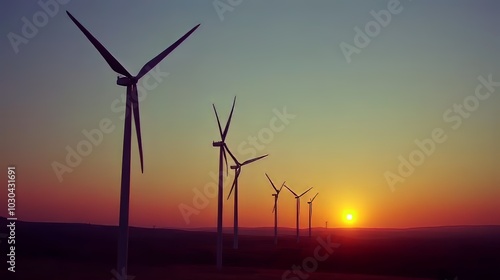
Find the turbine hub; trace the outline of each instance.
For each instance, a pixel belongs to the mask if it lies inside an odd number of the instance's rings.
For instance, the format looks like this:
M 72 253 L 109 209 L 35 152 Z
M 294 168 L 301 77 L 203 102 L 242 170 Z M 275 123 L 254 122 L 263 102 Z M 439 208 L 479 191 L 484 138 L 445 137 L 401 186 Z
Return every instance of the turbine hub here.
M 117 79 L 117 84 L 123 86 L 129 86 L 137 83 L 137 81 L 135 77 L 131 78 L 127 77 L 120 77 L 120 75 Z
M 213 145 L 215 147 L 220 147 L 224 145 L 225 144 L 221 141 L 219 141 L 215 142 L 214 140 Z

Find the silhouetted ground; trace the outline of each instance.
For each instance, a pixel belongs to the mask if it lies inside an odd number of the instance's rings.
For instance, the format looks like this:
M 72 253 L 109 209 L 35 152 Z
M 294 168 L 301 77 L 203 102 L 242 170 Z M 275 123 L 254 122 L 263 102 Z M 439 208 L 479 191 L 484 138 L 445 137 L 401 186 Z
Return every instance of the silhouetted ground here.
M 373 229 L 315 229 L 311 238 L 303 236 L 298 245 L 292 235 L 280 236 L 278 247 L 274 246 L 272 236 L 241 236 L 238 251 L 232 248 L 232 234 L 224 234 L 224 268 L 221 273 L 214 269 L 216 233 L 162 229 L 130 228 L 129 274 L 135 276 L 132 280 L 177 279 L 195 279 L 199 280 L 218 279 L 311 279 L 394 279 L 478 279 L 500 279 L 500 226 L 482 226 L 478 227 L 452 227 L 397 230 Z M 115 267 L 118 229 L 114 227 L 80 224 L 31 223 L 18 221 L 16 231 L 16 279 L 75 279 L 113 279 L 112 269 Z M 317 237 L 340 244 L 324 261 L 316 260 L 317 266 L 311 274 L 302 270 L 302 276 L 293 274 L 283 277 L 284 273 L 294 265 L 301 266 L 305 260 L 311 261 L 314 257 L 316 248 L 321 247 Z M 3 267 L 0 279 L 7 279 L 12 273 L 5 274 L 6 241 L 0 244 Z M 0 232 L 5 232 L 5 218 L 0 220 Z M 321 256 L 326 253 L 325 249 L 318 249 Z M 282 229 L 282 233 L 290 233 L 288 229 Z M 314 262 L 305 262 L 314 267 Z

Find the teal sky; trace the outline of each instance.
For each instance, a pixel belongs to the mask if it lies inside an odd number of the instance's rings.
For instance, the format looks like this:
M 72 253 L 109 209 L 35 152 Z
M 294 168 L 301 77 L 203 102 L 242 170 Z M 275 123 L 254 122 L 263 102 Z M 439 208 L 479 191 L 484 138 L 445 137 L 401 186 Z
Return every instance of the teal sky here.
M 31 220 L 82 221 L 109 224 L 117 223 L 123 126 L 122 113 L 111 106 L 126 90 L 116 85 L 116 75 L 63 11 L 69 10 L 133 75 L 152 58 L 198 23 L 202 26 L 158 66 L 168 77 L 147 93 L 140 104 L 145 164 L 145 173 L 141 175 L 136 144 L 133 135 L 131 224 L 144 226 L 157 225 L 177 227 L 215 226 L 215 198 L 186 224 L 178 208 L 181 204 L 192 205 L 193 190 L 213 181 L 209 174 L 217 170 L 217 151 L 211 143 L 219 138 L 211 105 L 215 102 L 224 123 L 235 95 L 237 102 L 227 142 L 241 160 L 250 158 L 248 136 L 257 136 L 284 107 L 295 117 L 255 154 L 270 153 L 269 157 L 244 169 L 241 181 L 241 226 L 271 226 L 272 196 L 263 172 L 267 172 L 278 182 L 285 180 L 299 192 L 309 186 L 319 192 L 315 222 L 322 226 L 325 220 L 334 221 L 346 208 L 358 212 L 360 227 L 399 227 L 462 224 L 500 224 L 498 213 L 500 150 L 500 86 L 455 130 L 443 118 L 443 113 L 473 94 L 480 75 L 500 82 L 500 22 L 498 1 L 400 1 L 401 10 L 380 33 L 348 63 L 340 47 L 342 42 L 354 45 L 355 27 L 363 29 L 373 18 L 369 11 L 387 9 L 387 1 L 243 1 L 220 19 L 211 1 L 167 1 L 70 1 L 16 52 L 7 38 L 10 32 L 22 35 L 22 16 L 31 19 L 42 8 L 34 1 L 11 1 L 1 4 L 0 50 L 2 95 L 2 144 L 0 148 L 3 165 L 15 164 L 19 171 L 20 218 Z M 415 149 L 414 139 L 429 138 L 434 128 L 443 128 L 448 138 L 421 166 L 392 192 L 384 176 L 386 171 L 397 173 L 399 155 L 406 157 Z M 65 163 L 66 145 L 74 148 L 85 139 L 81 131 L 95 129 L 104 117 L 116 126 L 71 173 L 64 173 L 60 183 L 52 167 L 53 162 Z M 282 215 L 283 226 L 293 226 L 293 199 L 285 195 Z M 232 201 L 227 201 L 225 211 L 225 225 L 230 226 Z M 93 204 L 91 211 L 82 211 Z

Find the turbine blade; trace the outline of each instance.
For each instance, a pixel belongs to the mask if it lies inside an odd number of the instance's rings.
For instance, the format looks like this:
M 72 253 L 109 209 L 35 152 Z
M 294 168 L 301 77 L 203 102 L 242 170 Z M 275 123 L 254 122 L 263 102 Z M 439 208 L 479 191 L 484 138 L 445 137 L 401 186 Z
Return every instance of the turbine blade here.
M 131 78 L 132 76 L 111 54 L 89 31 L 82 25 L 67 11 L 66 12 L 70 18 L 84 34 L 87 38 L 94 46 L 99 52 L 109 65 L 114 71 L 127 77 Z
M 213 108 L 215 113 L 218 125 L 219 131 L 222 138 L 222 134 L 223 135 L 221 126 L 219 118 L 214 104 L 213 103 Z
M 311 200 L 311 204 L 313 202 L 316 197 L 319 193 L 319 191 Z
M 276 210 L 276 205 L 277 207 L 276 202 L 277 201 L 275 201 L 272 213 L 274 213 Z
M 305 193 L 309 192 L 312 188 L 313 187 L 310 188 L 304 192 L 300 195 L 297 197 L 300 197 L 304 195 Z
M 246 161 L 241 164 L 242 166 L 256 161 L 260 159 L 264 158 L 268 156 L 268 154 L 262 156 L 260 156 Z
M 223 148 L 223 157 L 225 162 L 226 170 L 226 175 L 227 177 L 229 173 L 228 169 L 228 165 L 226 151 L 224 147 Z
M 160 62 L 171 52 L 176 48 L 195 31 L 200 25 L 201 24 L 199 24 L 194 27 L 188 32 L 169 47 L 155 57 L 144 65 L 139 72 L 136 79 L 140 79 L 142 77 L 152 69 Z
M 233 183 L 227 198 L 228 201 L 230 197 L 234 188 L 235 188 L 236 182 L 238 175 L 237 173 L 235 176 L 235 180 L 234 178 Z
M 266 172 L 265 174 L 272 186 L 277 193 L 278 191 L 277 189 L 270 178 L 267 174 Z
M 281 186 L 279 190 L 281 193 L 281 191 L 284 186 L 286 182 L 287 181 L 284 181 Z
M 223 133 L 222 136 L 222 141 L 224 141 L 227 135 L 228 130 L 232 117 L 234 109 L 236 98 L 236 96 L 235 95 L 233 102 L 232 108 L 227 122 Z
M 237 166 L 241 166 L 241 165 L 232 153 L 226 144 L 225 142 L 224 144 L 223 144 L 226 150 L 229 154 Z
M 138 144 L 141 166 L 141 171 L 143 174 L 143 155 L 142 142 L 141 131 L 140 122 L 139 107 L 139 103 L 138 98 L 137 89 L 135 85 L 132 85 L 132 92 L 131 96 L 132 100 L 133 112 Z
M 296 198 L 297 196 L 297 194 L 290 189 L 290 188 L 285 185 L 282 185 L 289 190 Z

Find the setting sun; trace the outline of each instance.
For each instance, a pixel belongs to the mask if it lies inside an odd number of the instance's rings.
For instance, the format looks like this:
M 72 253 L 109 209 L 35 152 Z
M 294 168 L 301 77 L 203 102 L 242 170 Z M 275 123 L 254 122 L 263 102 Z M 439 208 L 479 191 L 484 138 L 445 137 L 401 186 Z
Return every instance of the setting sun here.
M 342 212 L 342 220 L 344 224 L 351 225 L 355 223 L 357 218 L 357 215 L 355 211 L 351 209 L 347 209 Z

